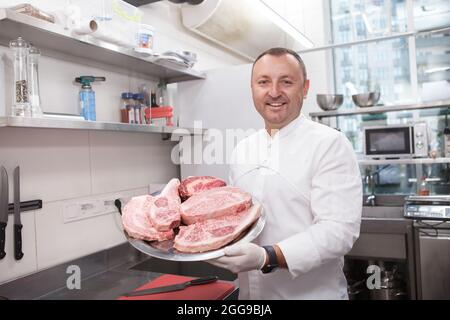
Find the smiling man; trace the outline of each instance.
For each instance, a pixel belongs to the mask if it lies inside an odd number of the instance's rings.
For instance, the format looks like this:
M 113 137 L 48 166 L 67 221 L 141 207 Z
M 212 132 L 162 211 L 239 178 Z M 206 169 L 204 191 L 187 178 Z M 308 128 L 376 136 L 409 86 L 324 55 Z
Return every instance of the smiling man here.
M 346 279 L 343 273 L 343 258 L 359 236 L 362 205 L 362 187 L 358 164 L 350 143 L 342 133 L 321 124 L 309 120 L 300 113 L 309 88 L 306 68 L 300 56 L 293 51 L 282 48 L 273 48 L 261 54 L 253 65 L 251 85 L 255 108 L 265 121 L 265 128 L 241 141 L 234 150 L 230 168 L 230 183 L 248 192 L 263 205 L 267 223 L 255 243 L 235 245 L 225 249 L 225 256 L 208 261 L 213 264 L 239 274 L 240 299 L 348 299 Z M 255 154 L 261 155 L 256 162 L 252 160 Z
M 306 98 L 309 88 L 309 81 L 307 78 L 306 69 L 303 62 L 296 53 L 289 54 L 287 50 L 275 48 L 266 52 L 259 57 L 254 64 L 252 75 L 252 87 L 253 99 L 256 109 L 264 119 L 266 128 L 269 134 L 273 131 L 283 128 L 298 117 L 303 103 L 303 99 Z

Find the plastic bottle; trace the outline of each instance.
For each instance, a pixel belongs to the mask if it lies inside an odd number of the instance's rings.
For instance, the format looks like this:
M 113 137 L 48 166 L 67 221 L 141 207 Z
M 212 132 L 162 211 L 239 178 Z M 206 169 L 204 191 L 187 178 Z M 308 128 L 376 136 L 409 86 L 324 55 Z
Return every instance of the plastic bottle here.
M 83 84 L 81 89 L 79 92 L 80 113 L 84 118 L 86 120 L 92 121 L 96 121 L 95 98 L 95 93 L 92 89 L 91 85 L 89 84 Z
M 144 95 L 140 93 L 132 95 L 134 100 L 135 100 L 134 110 L 135 116 L 135 123 L 138 124 L 143 124 L 143 107 Z
M 14 51 L 14 87 L 13 104 L 11 112 L 11 116 L 31 117 L 31 109 L 29 101 L 29 88 L 28 81 L 27 64 L 29 43 L 20 37 L 18 39 L 14 40 L 9 43 L 10 48 Z
M 91 83 L 97 81 L 103 81 L 107 80 L 103 77 L 82 76 L 75 79 L 76 83 L 81 83 L 82 87 L 79 93 L 79 99 L 80 113 L 84 118 L 85 120 L 92 121 L 96 121 L 96 110 L 95 93 L 92 88 Z

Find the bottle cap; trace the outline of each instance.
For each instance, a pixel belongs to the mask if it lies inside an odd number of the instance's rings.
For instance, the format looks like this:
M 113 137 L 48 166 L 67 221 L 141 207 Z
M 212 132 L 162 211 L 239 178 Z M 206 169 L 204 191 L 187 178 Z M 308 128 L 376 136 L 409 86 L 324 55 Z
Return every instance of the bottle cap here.
M 10 41 L 10 43 L 9 44 L 11 48 L 25 48 L 29 47 L 29 43 L 26 41 L 21 37 L 18 37 L 20 38 Z
M 33 46 L 31 46 L 28 52 L 31 55 L 40 55 L 41 53 L 40 49 L 37 48 Z
M 133 99 L 133 93 L 129 92 L 125 92 L 121 94 L 122 99 Z
M 133 99 L 138 100 L 144 100 L 144 94 L 140 93 L 135 94 L 133 95 Z

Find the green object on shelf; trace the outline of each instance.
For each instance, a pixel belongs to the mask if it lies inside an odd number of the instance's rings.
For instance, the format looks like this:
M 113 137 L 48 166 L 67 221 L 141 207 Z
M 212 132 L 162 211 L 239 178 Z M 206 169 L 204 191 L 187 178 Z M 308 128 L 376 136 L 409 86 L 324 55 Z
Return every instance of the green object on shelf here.
M 382 113 L 378 114 L 370 114 L 362 115 L 362 121 L 370 121 L 385 120 L 387 119 L 387 115 Z

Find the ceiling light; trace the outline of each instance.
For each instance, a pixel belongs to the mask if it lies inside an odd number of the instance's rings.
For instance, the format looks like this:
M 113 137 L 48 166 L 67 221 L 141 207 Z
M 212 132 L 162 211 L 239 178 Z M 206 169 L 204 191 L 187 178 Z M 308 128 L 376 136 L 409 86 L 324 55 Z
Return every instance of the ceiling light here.
M 279 26 L 280 28 L 303 46 L 308 49 L 314 47 L 314 43 L 310 40 L 285 19 L 280 15 L 276 12 L 269 6 L 261 0 L 256 0 L 255 4 L 260 11 L 270 20 L 275 24 Z

